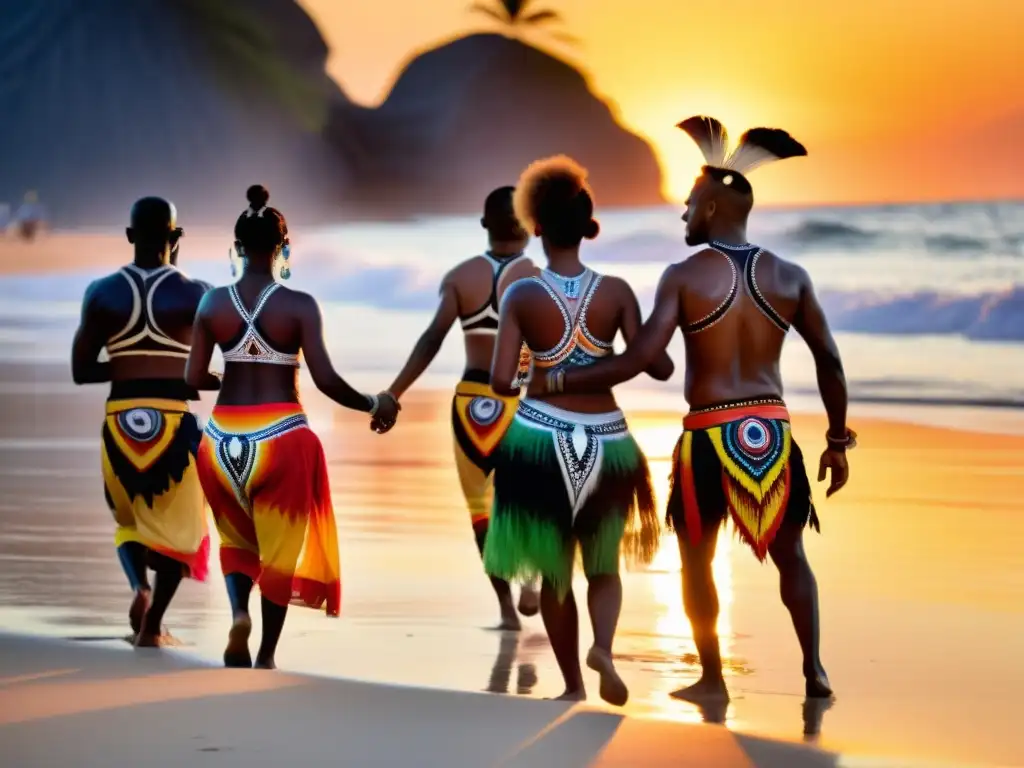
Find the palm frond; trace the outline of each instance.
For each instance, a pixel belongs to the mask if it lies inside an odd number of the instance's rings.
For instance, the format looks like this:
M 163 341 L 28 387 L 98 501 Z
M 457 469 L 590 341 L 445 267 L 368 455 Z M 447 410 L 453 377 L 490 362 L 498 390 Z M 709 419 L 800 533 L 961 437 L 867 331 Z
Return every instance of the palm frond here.
M 244 0 L 182 0 L 178 9 L 206 46 L 215 73 L 230 90 L 245 98 L 250 97 L 244 88 L 258 81 L 263 93 L 276 100 L 296 117 L 310 131 L 320 131 L 326 123 L 328 112 L 327 95 L 323 88 L 276 49 L 274 31 L 266 18 L 251 13 Z
M 549 22 L 562 21 L 562 17 L 556 12 L 549 10 L 542 10 L 517 19 L 514 23 L 520 23 L 526 25 L 535 25 Z
M 504 7 L 510 23 L 516 23 L 529 5 L 531 0 L 499 0 L 501 5 Z
M 502 24 L 507 24 L 512 21 L 510 17 L 482 2 L 475 2 L 470 6 L 469 11 L 474 12 L 481 13 L 488 16 Z
M 582 47 L 582 43 L 581 39 L 573 35 L 563 32 L 553 32 L 546 35 L 548 37 L 564 44 L 575 47 Z

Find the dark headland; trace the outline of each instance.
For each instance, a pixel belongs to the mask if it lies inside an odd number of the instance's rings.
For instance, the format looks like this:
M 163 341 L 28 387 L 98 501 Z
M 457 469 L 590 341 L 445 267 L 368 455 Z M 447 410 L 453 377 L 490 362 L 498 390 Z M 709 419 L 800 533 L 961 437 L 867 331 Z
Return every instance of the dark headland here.
M 384 104 L 374 110 L 355 105 L 326 73 L 327 45 L 312 19 L 294 0 L 110 0 L 97 4 L 68 0 L 0 4 L 0 66 L 5 116 L 0 125 L 0 202 L 18 203 L 26 190 L 36 190 L 55 226 L 122 226 L 128 204 L 140 195 L 159 194 L 176 201 L 183 224 L 222 226 L 237 214 L 245 187 L 257 180 L 270 187 L 274 199 L 296 223 L 326 223 L 351 218 L 387 218 L 476 212 L 485 193 L 495 186 L 514 182 L 521 168 L 537 157 L 564 151 L 588 166 L 601 206 L 651 205 L 662 202 L 660 169 L 648 144 L 624 128 L 575 67 L 524 42 L 497 34 L 472 34 L 423 53 L 406 64 Z

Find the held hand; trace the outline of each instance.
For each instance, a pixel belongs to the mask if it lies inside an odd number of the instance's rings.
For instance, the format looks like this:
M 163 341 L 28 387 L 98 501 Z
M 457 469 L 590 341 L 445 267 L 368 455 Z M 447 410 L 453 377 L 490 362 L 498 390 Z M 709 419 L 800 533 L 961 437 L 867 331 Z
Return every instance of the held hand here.
M 831 468 L 831 481 L 826 493 L 826 497 L 830 497 L 844 487 L 849 478 L 849 468 L 845 451 L 841 451 L 830 448 L 826 448 L 822 454 L 819 463 L 818 482 L 825 481 L 827 472 Z
M 562 370 L 557 369 L 548 371 L 542 375 L 537 372 L 532 376 L 528 384 L 527 397 L 537 397 L 545 395 L 558 394 L 564 392 L 564 382 L 565 372 Z
M 383 434 L 389 431 L 395 425 L 401 406 L 392 394 L 387 392 L 383 392 L 378 395 L 378 407 L 371 419 L 370 428 L 379 434 Z

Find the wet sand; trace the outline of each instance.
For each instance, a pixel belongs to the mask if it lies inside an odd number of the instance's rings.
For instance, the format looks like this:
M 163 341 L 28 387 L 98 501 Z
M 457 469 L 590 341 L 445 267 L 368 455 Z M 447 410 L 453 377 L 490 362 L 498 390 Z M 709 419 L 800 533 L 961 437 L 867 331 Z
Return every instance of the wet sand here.
M 4 634 L 0 631 L 0 732 L 5 758 L 21 768 L 49 768 L 54 765 L 107 766 L 272 766 L 299 760 L 302 766 L 415 766 L 421 768 L 663 768 L 835 768 L 846 765 L 842 757 L 805 746 L 767 740 L 722 729 L 630 717 L 561 702 L 529 702 L 525 699 L 350 681 L 288 673 L 216 668 L 190 656 Z M 903 764 L 888 762 L 875 768 L 904 768 Z
M 1024 683 L 1019 645 L 1024 633 L 1024 516 L 1020 515 L 1024 475 L 1024 437 L 931 428 L 859 416 L 851 418 L 862 443 L 851 455 L 852 483 L 831 501 L 815 490 L 824 533 L 806 537 L 821 592 L 824 660 L 839 698 L 827 713 L 804 707 L 798 647 L 777 592 L 777 576 L 771 564 L 762 565 L 731 535 L 724 536 L 715 565 L 722 603 L 720 630 L 734 700 L 725 712 L 702 711 L 666 695 L 700 674 L 688 625 L 682 612 L 676 541 L 667 536 L 654 568 L 625 576 L 625 604 L 615 651 L 632 698 L 624 711 L 687 722 L 720 721 L 736 731 L 802 740 L 847 753 L 1004 765 L 1022 764 L 1024 744 L 1014 695 Z M 341 537 L 344 578 L 343 618 L 334 621 L 297 608 L 290 616 L 278 660 L 283 669 L 368 680 L 539 697 L 560 693 L 560 679 L 539 618 L 527 619 L 520 637 L 482 630 L 498 621 L 494 600 L 479 564 L 451 459 L 447 393 L 413 391 L 406 401 L 401 424 L 385 438 L 370 433 L 362 416 L 337 410 L 312 393 L 305 406 L 326 447 Z M 0 627 L 65 637 L 110 639 L 124 633 L 129 594 L 112 550 L 112 528 L 99 477 L 97 440 L 104 390 L 74 388 L 61 367 L 12 367 L 3 371 L 4 413 L 0 436 Z M 227 601 L 216 572 L 208 585 L 185 583 L 167 621 L 195 653 L 218 659 L 228 627 Z M 632 412 L 630 421 L 651 462 L 660 502 L 665 499 L 671 450 L 678 433 L 679 414 Z M 822 416 L 795 414 L 794 431 L 813 467 L 825 425 Z M 596 682 L 588 671 L 592 703 L 597 705 Z M 590 643 L 589 629 L 582 627 L 581 645 Z

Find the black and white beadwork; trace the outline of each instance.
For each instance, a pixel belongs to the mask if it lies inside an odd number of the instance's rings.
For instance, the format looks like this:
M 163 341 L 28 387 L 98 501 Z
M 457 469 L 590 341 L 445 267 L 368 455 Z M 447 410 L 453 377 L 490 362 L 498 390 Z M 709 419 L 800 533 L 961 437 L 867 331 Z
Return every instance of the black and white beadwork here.
M 150 408 L 136 408 L 119 413 L 117 417 L 119 425 L 124 432 L 133 439 L 140 442 L 147 442 L 159 435 L 163 427 L 163 415 L 160 411 Z

